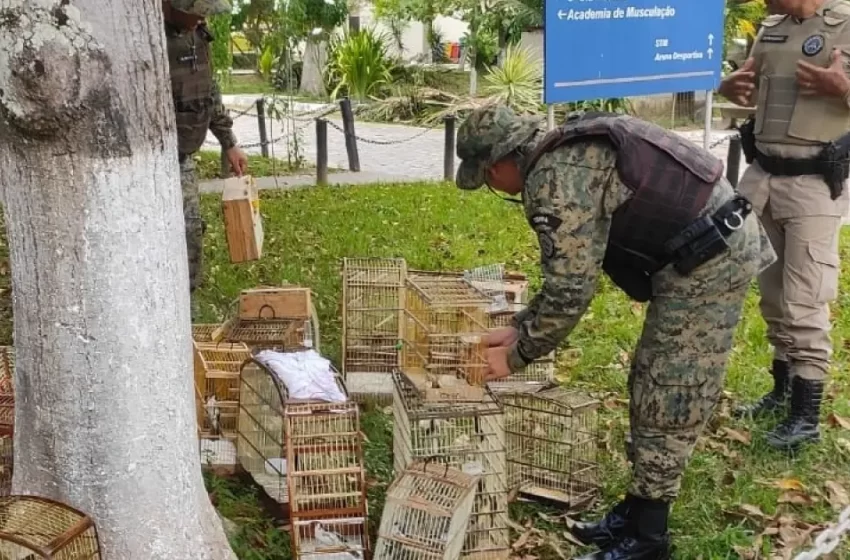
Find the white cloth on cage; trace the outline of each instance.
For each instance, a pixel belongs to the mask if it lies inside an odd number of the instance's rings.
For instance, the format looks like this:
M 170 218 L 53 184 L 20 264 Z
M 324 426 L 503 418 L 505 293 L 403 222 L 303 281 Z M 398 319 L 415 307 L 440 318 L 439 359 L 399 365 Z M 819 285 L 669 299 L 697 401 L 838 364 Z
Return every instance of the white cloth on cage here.
M 339 388 L 329 361 L 313 350 L 283 353 L 267 350 L 258 353 L 254 358 L 271 370 L 283 382 L 291 399 L 306 400 L 318 400 L 337 403 L 347 401 L 347 397 Z

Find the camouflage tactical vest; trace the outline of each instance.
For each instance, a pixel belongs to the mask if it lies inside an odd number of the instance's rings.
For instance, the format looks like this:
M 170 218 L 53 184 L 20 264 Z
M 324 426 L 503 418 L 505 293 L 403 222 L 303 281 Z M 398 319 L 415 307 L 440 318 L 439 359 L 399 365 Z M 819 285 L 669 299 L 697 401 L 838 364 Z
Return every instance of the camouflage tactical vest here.
M 600 137 L 610 141 L 617 152 L 616 166 L 621 182 L 635 194 L 614 212 L 609 238 L 610 244 L 663 261 L 666 256 L 664 244 L 694 222 L 704 208 L 715 184 L 722 176 L 724 165 L 720 160 L 674 133 L 653 124 L 628 116 L 605 113 L 593 113 L 568 123 L 546 135 L 536 147 L 526 164 L 527 169 L 532 169 L 542 155 L 568 143 Z
M 181 154 L 192 154 L 200 149 L 206 137 L 213 110 L 213 78 L 209 43 L 212 37 L 204 28 L 199 28 L 193 32 L 180 33 L 170 28 L 166 29 L 171 83 L 174 103 L 178 138 L 178 149 Z

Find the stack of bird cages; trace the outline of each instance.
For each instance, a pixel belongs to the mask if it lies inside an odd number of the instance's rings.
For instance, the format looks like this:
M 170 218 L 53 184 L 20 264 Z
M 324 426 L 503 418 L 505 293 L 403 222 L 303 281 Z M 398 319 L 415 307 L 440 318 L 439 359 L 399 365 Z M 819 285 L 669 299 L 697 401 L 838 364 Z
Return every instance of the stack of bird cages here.
M 506 560 L 510 554 L 507 472 L 503 409 L 487 388 L 481 402 L 427 402 L 406 375 L 396 371 L 393 375 L 394 389 L 393 415 L 394 419 L 393 447 L 395 472 L 401 473 L 416 461 L 434 457 L 439 461 L 470 475 L 480 476 L 465 539 L 461 558 L 467 560 Z
M 284 420 L 289 492 L 289 508 L 294 556 L 299 559 L 364 558 L 370 551 L 367 523 L 367 507 L 364 464 L 358 405 L 354 403 L 301 402 L 287 404 L 284 410 Z
M 379 529 L 374 560 L 454 560 L 460 556 L 480 476 L 470 475 L 446 465 L 435 464 L 427 460 L 414 463 L 397 477 L 388 489 Z
M 355 400 L 367 396 L 380 400 L 392 401 L 391 373 L 400 365 L 401 332 L 407 271 L 404 259 L 355 258 L 343 258 L 342 317 L 343 374 L 350 393 Z
M 555 376 L 555 366 L 556 354 L 554 350 L 548 354 L 528 364 L 524 370 L 502 379 L 488 382 L 494 389 L 499 387 L 526 384 L 542 386 L 554 380 Z M 495 330 L 503 327 L 510 326 L 513 315 L 522 309 L 523 305 L 513 305 L 506 311 L 490 314 L 490 330 Z
M 10 346 L 1 346 L 0 351 L 0 496 L 7 496 L 11 491 L 14 457 L 13 439 L 14 431 L 14 383 L 15 349 Z
M 553 502 L 568 504 L 573 511 L 587 506 L 594 500 L 600 487 L 598 453 L 598 413 L 599 401 L 584 393 L 555 387 L 540 391 L 526 390 L 498 392 L 498 398 L 505 411 L 505 432 L 508 461 L 508 485 L 511 491 Z
M 61 503 L 35 496 L 7 496 L 0 498 L 0 558 L 33 560 L 41 558 L 46 559 L 79 560 L 99 560 L 101 556 L 97 530 L 91 518 L 84 514 Z
M 239 411 L 239 377 L 242 364 L 251 357 L 249 348 L 243 343 L 194 342 L 194 375 L 199 436 L 202 464 L 217 469 L 230 469 L 236 466 L 236 453 L 237 423 Z
M 493 301 L 462 278 L 435 276 L 407 278 L 405 296 L 405 319 L 403 327 L 404 340 L 402 352 L 402 370 L 412 377 L 423 373 L 430 389 L 446 388 L 444 378 L 448 380 L 464 379 L 471 389 L 483 387 L 486 370 L 486 335 L 488 328 L 487 309 Z M 455 391 L 456 384 L 451 383 L 453 389 L 438 392 L 437 399 L 451 399 L 454 394 L 460 399 L 471 398 L 478 401 L 484 394 L 479 390 Z
M 192 337 L 195 342 L 204 343 L 212 343 L 219 342 L 223 336 L 223 324 L 192 324 Z
M 242 342 L 249 346 L 253 352 L 266 349 L 287 352 L 309 349 L 320 350 L 319 337 L 319 323 L 309 288 L 286 285 L 281 287 L 262 287 L 242 291 L 237 303 L 238 309 L 234 317 L 225 323 L 222 329 L 224 340 L 231 342 Z

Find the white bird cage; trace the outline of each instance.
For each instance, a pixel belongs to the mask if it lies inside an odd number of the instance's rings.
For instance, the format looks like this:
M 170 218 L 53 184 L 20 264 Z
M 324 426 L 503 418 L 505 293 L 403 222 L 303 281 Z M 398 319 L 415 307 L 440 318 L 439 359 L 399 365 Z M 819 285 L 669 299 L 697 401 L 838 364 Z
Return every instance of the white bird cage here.
M 402 472 L 414 462 L 432 457 L 468 474 L 480 476 L 462 553 L 461 560 L 506 560 L 510 554 L 507 473 L 503 411 L 491 392 L 485 387 L 483 400 L 479 402 L 427 402 L 411 381 L 401 372 L 393 372 L 394 390 L 393 405 L 394 425 L 393 444 L 395 472 Z
M 388 489 L 373 560 L 454 560 L 460 555 L 473 506 L 476 490 L 480 477 L 467 474 L 448 465 L 436 464 L 428 460 L 414 463 L 397 477 Z
M 582 392 L 553 387 L 542 391 L 526 390 L 499 390 L 495 393 L 505 412 L 505 427 L 508 463 L 508 486 L 510 490 L 545 500 L 568 504 L 571 510 L 578 510 L 590 504 L 597 496 L 600 486 L 600 471 L 598 459 L 598 413 L 599 401 Z
M 506 293 L 506 286 L 504 269 L 504 265 L 500 263 L 475 268 L 464 272 L 464 278 L 472 285 L 493 300 L 488 309 L 488 313 L 495 313 L 508 309 L 508 303 Z

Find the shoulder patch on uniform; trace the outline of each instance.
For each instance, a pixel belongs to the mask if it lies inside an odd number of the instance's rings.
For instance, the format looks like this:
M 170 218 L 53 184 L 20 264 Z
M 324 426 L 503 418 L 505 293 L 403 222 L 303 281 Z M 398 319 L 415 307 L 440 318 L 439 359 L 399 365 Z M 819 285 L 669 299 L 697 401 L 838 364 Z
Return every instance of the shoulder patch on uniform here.
M 808 57 L 812 57 L 818 54 L 823 50 L 825 43 L 824 35 L 814 34 L 805 39 L 802 46 L 802 53 Z
M 778 14 L 776 15 L 771 15 L 765 18 L 761 23 L 762 27 L 774 27 L 778 25 L 783 21 L 784 21 L 787 16 L 785 15 Z
M 564 221 L 552 214 L 540 213 L 536 213 L 531 216 L 529 221 L 533 229 L 539 233 L 546 232 L 556 232 L 560 226 Z

